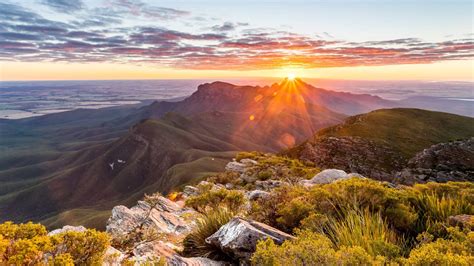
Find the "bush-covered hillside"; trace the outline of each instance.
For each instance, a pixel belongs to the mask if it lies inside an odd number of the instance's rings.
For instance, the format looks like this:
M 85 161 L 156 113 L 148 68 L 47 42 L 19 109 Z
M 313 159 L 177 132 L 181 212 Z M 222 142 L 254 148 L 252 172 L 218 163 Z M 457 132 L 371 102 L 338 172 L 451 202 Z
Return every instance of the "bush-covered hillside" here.
M 430 183 L 408 186 L 379 181 L 334 169 L 321 170 L 308 163 L 276 155 L 253 152 L 238 154 L 235 160 L 226 166 L 227 171 L 209 176 L 195 186 L 187 186 L 164 197 L 158 194 L 150 195 L 130 209 L 124 206 L 115 207 L 108 222 L 106 233 L 93 230 L 56 232 L 48 234 L 43 226 L 31 223 L 16 225 L 8 222 L 0 225 L 0 264 L 29 264 L 54 263 L 58 265 L 108 263 L 122 263 L 188 265 L 250 264 L 255 265 L 474 265 L 474 183 L 466 182 Z
M 399 186 L 366 178 L 353 177 L 326 184 L 316 184 L 309 186 L 295 180 L 306 180 L 308 172 L 314 173 L 319 171 L 311 167 L 299 169 L 300 175 L 293 175 L 290 183 L 276 173 L 283 168 L 288 170 L 292 164 L 305 165 L 295 160 L 273 156 L 254 154 L 239 154 L 237 159 L 252 159 L 258 163 L 241 172 L 229 171 L 218 176 L 213 176 L 199 186 L 197 195 L 187 198 L 186 203 L 203 214 L 205 218 L 197 231 L 185 238 L 185 253 L 192 250 L 192 255 L 207 256 L 212 253 L 212 258 L 226 258 L 216 247 L 206 243 L 205 239 L 212 234 L 205 229 L 216 228 L 215 222 L 221 225 L 229 221 L 230 217 L 222 219 L 222 211 L 215 211 L 224 209 L 234 214 L 269 225 L 295 236 L 295 240 L 287 240 L 280 246 L 269 239 L 260 241 L 251 259 L 254 265 L 313 265 L 317 264 L 336 265 L 396 264 L 409 265 L 468 265 L 474 263 L 473 232 L 474 221 L 470 215 L 474 215 L 474 184 L 467 182 L 431 183 L 411 186 Z M 245 188 L 255 189 L 255 185 L 262 182 L 257 178 L 263 175 L 267 181 L 272 180 L 284 181 L 279 187 L 265 189 L 269 193 L 262 196 L 245 200 L 245 195 L 250 193 Z M 462 214 L 469 218 L 463 223 L 458 223 L 456 218 L 462 219 Z M 261 169 L 262 165 L 273 172 L 267 174 Z

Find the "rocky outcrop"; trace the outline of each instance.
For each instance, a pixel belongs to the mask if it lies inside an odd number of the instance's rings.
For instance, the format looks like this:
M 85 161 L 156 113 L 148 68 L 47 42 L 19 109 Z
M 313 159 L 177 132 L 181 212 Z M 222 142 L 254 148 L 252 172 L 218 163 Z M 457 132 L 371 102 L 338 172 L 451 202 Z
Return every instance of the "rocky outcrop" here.
M 166 261 L 168 265 L 191 265 L 195 266 L 206 265 L 224 265 L 220 262 L 218 262 L 205 258 L 189 258 L 181 257 L 176 251 L 182 248 L 180 246 L 182 238 L 191 231 L 195 225 L 194 218 L 198 215 L 194 210 L 183 207 L 183 202 L 174 202 L 162 196 L 148 197 L 148 201 L 139 201 L 137 205 L 130 208 L 123 206 L 116 206 L 112 211 L 112 215 L 109 219 L 106 228 L 107 232 L 111 235 L 113 240 L 120 240 L 129 237 L 134 237 L 138 229 L 147 232 L 152 230 L 156 233 L 154 238 L 148 239 L 142 239 L 134 243 L 132 247 L 128 247 L 124 254 L 119 250 L 112 248 L 107 250 L 106 265 L 117 265 L 125 259 L 130 262 L 136 265 L 152 264 L 158 261 Z
M 243 173 L 247 170 L 246 169 L 252 166 L 257 165 L 257 162 L 254 160 L 246 158 L 247 159 L 243 159 L 239 161 L 241 162 L 233 161 L 228 163 L 225 168 L 227 171 L 231 171 L 236 172 Z
M 306 143 L 299 147 L 298 155 L 299 159 L 313 162 L 317 166 L 321 168 L 332 168 L 341 169 L 347 172 L 355 172 L 373 178 L 383 180 L 389 180 L 393 178 L 392 172 L 402 170 L 408 160 L 404 158 L 387 145 L 359 137 L 352 137 L 346 136 L 344 137 L 329 137 L 319 138 Z
M 474 182 L 474 138 L 469 139 L 438 144 L 432 146 L 419 153 L 408 162 L 408 167 L 399 172 L 396 176 L 401 182 L 410 184 L 414 183 L 435 182 L 462 181 L 467 181 Z
M 267 225 L 258 222 L 237 217 L 234 217 L 231 221 L 224 225 L 216 232 L 205 240 L 208 243 L 214 245 L 219 248 L 225 253 L 236 260 L 247 262 L 250 260 L 251 255 L 255 252 L 257 243 L 260 240 L 269 238 L 278 244 L 282 244 L 285 240 L 294 238 L 294 237 Z
M 117 206 L 113 208 L 112 215 L 107 222 L 106 231 L 114 237 L 118 238 L 128 234 L 132 230 L 143 224 L 143 227 L 148 228 L 152 228 L 160 233 L 171 234 L 178 236 L 182 236 L 190 231 L 193 225 L 193 224 L 185 220 L 181 215 L 185 213 L 195 213 L 192 210 L 183 208 L 183 206 L 164 197 L 161 196 L 156 198 L 156 203 L 153 207 L 148 203 L 144 201 L 139 201 L 138 204 L 130 209 L 124 206 Z

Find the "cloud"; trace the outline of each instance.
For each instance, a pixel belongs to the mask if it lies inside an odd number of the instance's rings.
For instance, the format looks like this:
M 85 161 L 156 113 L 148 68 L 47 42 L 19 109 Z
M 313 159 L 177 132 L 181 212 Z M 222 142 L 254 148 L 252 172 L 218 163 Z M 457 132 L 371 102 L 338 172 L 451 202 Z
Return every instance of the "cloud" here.
M 81 10 L 85 7 L 84 3 L 80 0 L 42 0 L 41 3 L 58 12 L 65 13 L 73 13 L 77 11 Z
M 242 26 L 247 26 L 250 24 L 246 23 L 240 23 L 224 22 L 223 24 L 219 25 L 212 26 L 210 29 L 214 31 L 219 32 L 233 31 Z
M 139 16 L 151 18 L 155 18 L 163 20 L 169 20 L 184 16 L 189 14 L 189 12 L 172 8 L 160 7 L 150 5 L 138 0 L 108 0 L 107 4 L 107 8 L 113 12 L 132 15 L 136 17 Z
M 240 28 L 248 24 L 228 22 L 208 27 L 202 32 L 191 33 L 167 28 L 149 23 L 145 26 L 127 26 L 121 23 L 123 17 L 132 14 L 142 17 L 151 16 L 161 19 L 184 16 L 186 12 L 165 8 L 152 8 L 143 2 L 127 0 L 115 0 L 107 2 L 117 4 L 114 8 L 100 7 L 88 10 L 87 15 L 80 11 L 70 22 L 53 21 L 20 6 L 6 3 L 0 3 L 0 60 L 22 61 L 97 62 L 114 62 L 134 64 L 153 64 L 175 68 L 198 69 L 228 69 L 243 70 L 268 69 L 291 66 L 305 68 L 393 65 L 400 64 L 425 64 L 448 60 L 474 59 L 474 36 L 466 35 L 461 38 L 437 42 L 428 42 L 415 38 L 353 42 L 338 40 L 327 34 L 321 34 L 324 38 L 265 28 Z

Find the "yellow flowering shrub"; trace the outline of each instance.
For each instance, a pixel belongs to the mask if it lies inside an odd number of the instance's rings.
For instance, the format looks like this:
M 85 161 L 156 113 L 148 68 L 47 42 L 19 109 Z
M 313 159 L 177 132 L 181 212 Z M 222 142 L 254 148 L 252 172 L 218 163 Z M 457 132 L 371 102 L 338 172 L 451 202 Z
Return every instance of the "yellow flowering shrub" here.
M 46 228 L 40 224 L 35 224 L 30 222 L 22 224 L 15 224 L 11 222 L 0 223 L 0 265 L 39 265 L 47 263 L 53 265 L 96 264 L 100 264 L 107 248 L 109 245 L 109 238 L 107 234 L 93 230 L 87 230 L 84 232 L 68 232 L 48 237 Z

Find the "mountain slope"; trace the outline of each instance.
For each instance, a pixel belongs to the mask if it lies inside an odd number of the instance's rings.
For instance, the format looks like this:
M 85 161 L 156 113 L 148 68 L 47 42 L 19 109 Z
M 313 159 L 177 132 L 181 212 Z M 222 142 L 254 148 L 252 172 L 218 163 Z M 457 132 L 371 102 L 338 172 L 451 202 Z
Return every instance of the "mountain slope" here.
M 18 221 L 33 220 L 42 220 L 49 225 L 57 225 L 58 221 L 53 218 L 72 224 L 78 219 L 99 227 L 98 223 L 110 207 L 119 204 L 132 204 L 146 192 L 169 192 L 178 187 L 197 180 L 210 173 L 222 170 L 226 162 L 232 158 L 236 151 L 249 150 L 276 152 L 302 142 L 322 128 L 340 123 L 346 116 L 337 111 L 357 112 L 392 103 L 373 96 L 333 92 L 315 88 L 299 80 L 295 82 L 285 80 L 281 83 L 266 87 L 240 86 L 219 82 L 200 85 L 196 93 L 180 102 L 155 102 L 149 105 L 144 105 L 96 110 L 80 110 L 11 122 L 0 121 L 6 125 L 0 133 L 3 140 L 0 144 L 9 149 L 0 158 L 0 219 L 9 219 Z M 93 210 L 88 216 L 86 210 Z
M 339 168 L 367 175 L 376 178 L 391 179 L 394 171 L 401 170 L 416 153 L 435 144 L 474 136 L 474 118 L 466 117 L 445 113 L 414 109 L 386 109 L 374 111 L 367 114 L 354 116 L 346 119 L 344 123 L 321 130 L 309 140 L 288 152 L 292 156 L 311 161 L 322 167 L 329 168 Z

